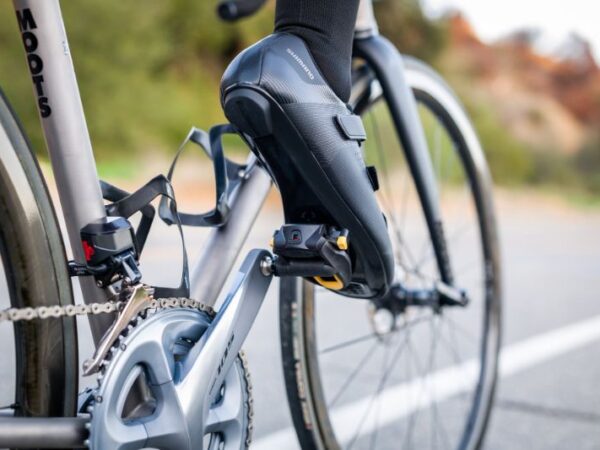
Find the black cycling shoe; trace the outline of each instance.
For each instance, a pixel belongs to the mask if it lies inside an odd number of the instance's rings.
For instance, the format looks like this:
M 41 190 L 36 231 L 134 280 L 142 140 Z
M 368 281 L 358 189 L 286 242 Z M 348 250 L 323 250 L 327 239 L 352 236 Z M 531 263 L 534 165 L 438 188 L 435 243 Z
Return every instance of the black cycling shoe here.
M 226 70 L 221 83 L 221 99 L 225 114 L 230 122 L 254 142 L 258 155 L 272 175 L 281 192 L 286 224 L 325 224 L 348 230 L 350 255 L 352 262 L 352 280 L 334 288 L 344 295 L 367 298 L 385 294 L 392 280 L 394 269 L 392 250 L 384 218 L 378 206 L 362 155 L 360 144 L 366 137 L 362 123 L 334 93 L 323 78 L 303 40 L 291 34 L 282 33 L 269 36 L 238 55 Z

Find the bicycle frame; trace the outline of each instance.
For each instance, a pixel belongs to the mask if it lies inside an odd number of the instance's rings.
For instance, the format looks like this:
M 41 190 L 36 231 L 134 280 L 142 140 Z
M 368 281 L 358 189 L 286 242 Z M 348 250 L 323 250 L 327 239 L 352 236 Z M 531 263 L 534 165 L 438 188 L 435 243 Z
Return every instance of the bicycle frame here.
M 59 0 L 13 0 L 33 82 L 45 138 L 53 169 L 73 255 L 77 262 L 85 262 L 80 242 L 80 229 L 91 222 L 106 216 L 92 148 L 60 8 Z M 361 0 L 356 27 L 355 54 L 367 62 L 374 75 L 357 82 L 353 98 L 369 95 L 371 84 L 378 81 L 389 106 L 426 212 L 427 223 L 433 240 L 444 243 L 434 174 L 414 98 L 404 78 L 402 57 L 388 41 L 379 35 L 371 0 Z M 209 305 L 214 305 L 250 231 L 271 187 L 271 179 L 263 169 L 255 167 L 241 185 L 232 201 L 231 213 L 226 226 L 212 229 L 209 239 L 191 272 L 191 296 Z M 0 446 L 18 447 L 22 444 L 31 447 L 82 447 L 85 421 L 79 418 L 43 419 L 0 417 Z M 108 294 L 97 287 L 92 279 L 83 277 L 80 281 L 84 301 L 88 303 L 106 299 Z M 111 324 L 114 316 L 90 316 L 91 331 L 97 345 Z M 443 281 L 451 283 L 451 273 L 445 252 L 436 254 Z M 228 323 L 228 329 L 235 327 L 249 329 L 258 310 Z M 222 348 L 215 348 L 213 356 L 222 354 Z

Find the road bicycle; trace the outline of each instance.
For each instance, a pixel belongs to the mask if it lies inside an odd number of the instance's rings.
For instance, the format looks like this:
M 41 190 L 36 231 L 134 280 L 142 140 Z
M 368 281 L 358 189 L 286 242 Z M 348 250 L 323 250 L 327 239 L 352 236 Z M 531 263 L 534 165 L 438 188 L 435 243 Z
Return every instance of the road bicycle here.
M 300 446 L 309 449 L 364 448 L 480 448 L 494 398 L 501 326 L 501 268 L 490 177 L 483 152 L 468 117 L 450 88 L 432 69 L 416 59 L 402 55 L 379 33 L 370 0 L 361 1 L 356 27 L 351 108 L 363 118 L 369 137 L 362 147 L 374 179 L 374 185 L 393 243 L 396 266 L 395 283 L 383 298 L 360 300 L 335 295 L 335 264 L 324 261 L 314 273 L 280 273 L 278 256 L 267 250 L 250 251 L 223 297 L 221 292 L 272 185 L 271 177 L 251 150 L 245 165 L 226 158 L 221 137 L 237 132 L 253 151 L 253 139 L 230 125 L 219 125 L 206 132 L 193 128 L 186 140 L 200 146 L 213 161 L 217 195 L 215 209 L 201 215 L 179 212 L 171 180 L 175 166 L 131 194 L 98 178 L 58 0 L 13 0 L 74 259 L 68 262 L 56 215 L 38 164 L 4 95 L 0 100 L 0 283 L 2 341 L 11 349 L 3 356 L 0 413 L 0 448 L 178 449 L 239 449 L 251 446 L 253 407 L 249 368 L 241 349 L 274 276 L 280 278 L 279 313 L 283 370 L 290 412 Z M 144 283 L 138 263 L 157 212 L 160 219 L 181 231 L 182 226 L 211 227 L 210 236 L 191 272 L 184 247 L 183 273 L 179 287 L 150 286 Z M 97 349 L 81 366 L 84 375 L 98 378 L 96 388 L 80 389 L 76 316 L 87 316 Z M 265 1 L 240 0 L 221 3 L 218 12 L 231 21 L 254 13 Z M 352 236 L 338 235 L 334 244 L 340 252 L 352 244 Z M 74 304 L 72 281 L 78 278 L 84 303 Z M 307 224 L 286 224 L 294 240 L 305 240 L 293 230 Z

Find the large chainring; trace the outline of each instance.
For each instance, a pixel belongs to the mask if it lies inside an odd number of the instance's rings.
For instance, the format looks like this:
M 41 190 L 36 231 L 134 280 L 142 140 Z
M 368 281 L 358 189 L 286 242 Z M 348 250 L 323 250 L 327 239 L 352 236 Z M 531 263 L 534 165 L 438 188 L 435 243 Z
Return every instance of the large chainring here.
M 138 316 L 114 345 L 101 367 L 97 388 L 90 393 L 85 409 L 91 415 L 90 426 L 89 448 L 93 450 L 116 450 L 154 448 L 178 450 L 189 449 L 188 432 L 185 421 L 181 414 L 175 384 L 182 362 L 192 347 L 202 336 L 212 321 L 211 315 L 194 309 L 179 308 L 160 310 L 146 317 Z M 241 352 L 229 371 L 216 401 L 210 406 L 205 431 L 204 448 L 211 450 L 236 450 L 247 449 L 250 445 L 252 429 L 252 408 L 251 385 L 244 355 Z M 199 404 L 198 409 L 208 406 Z

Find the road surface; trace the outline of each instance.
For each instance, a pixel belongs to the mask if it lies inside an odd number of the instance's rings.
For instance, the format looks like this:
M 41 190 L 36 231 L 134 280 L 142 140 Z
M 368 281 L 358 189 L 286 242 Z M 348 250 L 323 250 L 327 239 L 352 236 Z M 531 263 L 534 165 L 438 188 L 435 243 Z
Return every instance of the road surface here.
M 504 349 L 496 404 L 485 443 L 487 450 L 524 449 L 530 450 L 600 449 L 600 290 L 600 210 L 574 208 L 560 201 L 538 196 L 503 192 L 498 202 L 504 271 Z M 254 388 L 255 421 L 253 449 L 297 449 L 292 431 L 280 366 L 277 300 L 277 283 L 275 281 L 245 346 L 250 363 Z M 151 238 L 144 265 L 144 273 L 157 283 L 177 281 L 177 269 L 165 270 L 165 261 L 170 261 L 177 241 L 174 234 Z M 280 216 L 271 208 L 264 213 L 250 237 L 246 248 L 265 247 L 271 233 L 280 223 Z M 192 254 L 201 247 L 204 237 L 201 232 L 188 233 L 188 248 Z M 90 349 L 89 334 L 82 320 L 82 359 L 88 356 Z M 379 448 L 394 448 L 392 443 L 381 442 Z

